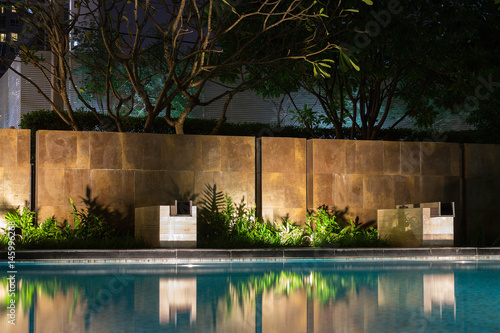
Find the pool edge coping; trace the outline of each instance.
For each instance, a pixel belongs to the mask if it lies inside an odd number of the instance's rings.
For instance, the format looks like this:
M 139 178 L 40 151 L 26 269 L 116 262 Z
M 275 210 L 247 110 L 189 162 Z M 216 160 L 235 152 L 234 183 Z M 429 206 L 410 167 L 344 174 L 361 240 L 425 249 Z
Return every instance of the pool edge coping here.
M 71 263 L 152 263 L 187 262 L 207 262 L 246 261 L 310 259 L 366 260 L 496 260 L 500 260 L 500 248 L 464 247 L 428 247 L 424 248 L 287 248 L 257 249 L 143 249 L 109 250 L 76 249 L 70 250 L 15 250 L 15 262 L 20 263 L 24 262 Z M 7 261 L 7 250 L 0 250 L 0 262 Z

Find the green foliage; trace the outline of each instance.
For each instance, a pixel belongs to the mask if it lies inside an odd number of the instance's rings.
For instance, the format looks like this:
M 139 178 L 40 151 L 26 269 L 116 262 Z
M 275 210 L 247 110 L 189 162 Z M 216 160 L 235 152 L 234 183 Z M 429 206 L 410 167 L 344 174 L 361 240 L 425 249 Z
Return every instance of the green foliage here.
M 198 223 L 198 239 L 199 247 L 224 248 L 281 247 L 294 247 L 310 245 L 314 247 L 326 246 L 343 247 L 375 247 L 388 246 L 387 242 L 378 239 L 377 231 L 372 228 L 365 230 L 352 221 L 345 227 L 339 226 L 334 215 L 322 208 L 315 214 L 309 214 L 305 228 L 295 225 L 286 219 L 280 223 L 259 220 L 255 214 L 255 209 L 248 209 L 243 201 L 237 204 L 228 196 L 217 190 L 215 185 L 212 187 L 207 185 L 201 207 Z
M 217 190 L 216 186 L 211 186 L 207 185 L 205 189 L 201 205 L 198 223 L 198 243 L 199 247 L 237 248 L 254 247 L 289 246 L 301 246 L 304 242 L 302 229 L 285 220 L 282 224 L 278 224 L 268 221 L 261 221 L 256 216 L 255 208 L 247 208 L 243 200 L 239 203 L 234 203 L 231 197 Z
M 336 234 L 340 228 L 338 224 L 335 220 L 335 216 L 331 216 L 327 211 L 323 209 L 319 209 L 315 215 L 308 213 L 306 224 L 306 232 L 311 246 L 316 247 L 326 245 L 334 245 L 335 238 Z
M 78 211 L 70 198 L 72 207 L 72 214 L 74 217 L 74 228 L 70 227 L 68 221 L 60 224 L 52 217 L 47 219 L 38 225 L 36 221 L 36 214 L 28 209 L 24 207 L 21 214 L 17 211 L 9 212 L 5 217 L 7 222 L 14 225 L 20 232 L 15 242 L 15 247 L 20 249 L 25 248 L 47 249 L 60 248 L 148 248 L 148 244 L 141 239 L 136 239 L 131 236 L 121 236 L 106 222 L 91 212 L 83 210 Z M 8 242 L 7 234 L 0 234 L 0 248 L 7 248 Z
M 198 231 L 198 243 L 202 245 L 214 243 L 218 240 L 226 238 L 228 220 L 227 222 L 227 215 L 224 214 L 224 206 L 225 200 L 224 195 L 221 191 L 217 191 L 216 185 L 212 186 L 214 187 L 206 186 L 204 190 L 204 197 L 200 209 L 198 224 L 197 223 Z
M 432 141 L 466 143 L 479 143 L 495 134 L 491 130 L 478 132 L 473 130 L 459 131 L 450 131 L 439 133 L 432 130 L 426 130 L 398 129 L 381 129 L 378 133 L 377 139 L 396 141 L 422 141 L 432 139 Z M 286 126 L 276 127 L 270 124 L 258 123 L 224 123 L 218 135 L 241 136 L 265 136 L 309 138 L 313 137 L 309 130 L 301 126 Z M 54 111 L 46 110 L 37 110 L 24 115 L 21 119 L 20 128 L 32 130 L 32 147 L 35 147 L 35 131 L 40 130 L 72 130 L 57 115 Z M 185 134 L 192 134 L 205 135 L 209 134 L 216 124 L 218 120 L 187 118 L 184 126 Z M 336 138 L 330 128 L 324 128 L 319 125 L 323 123 L 328 124 L 328 120 L 314 112 L 305 104 L 304 109 L 311 122 L 316 125 L 312 129 L 315 137 L 330 139 Z M 89 112 L 81 111 L 76 113 L 84 130 L 89 131 L 108 131 L 113 129 L 99 123 L 95 117 Z M 123 122 L 125 129 L 129 132 L 137 133 L 142 131 L 146 117 L 126 117 Z M 173 129 L 162 119 L 156 118 L 151 129 L 151 133 L 174 134 Z M 348 133 L 350 128 L 344 127 L 342 133 Z M 112 119 L 102 116 L 110 123 Z M 299 115 L 296 111 L 295 116 L 297 120 Z M 360 139 L 358 134 L 354 139 Z M 338 139 L 349 138 L 345 136 Z
M 497 99 L 498 75 L 498 39 L 500 26 L 496 18 L 498 11 L 492 1 L 481 2 L 459 1 L 449 2 L 446 11 L 439 2 L 406 2 L 403 6 L 396 1 L 364 1 L 372 6 L 349 3 L 349 7 L 358 7 L 349 24 L 343 25 L 336 20 L 325 20 L 325 25 L 317 28 L 318 35 L 324 29 L 337 32 L 328 34 L 328 42 L 335 44 L 340 42 L 340 46 L 309 59 L 308 66 L 273 66 L 277 73 L 263 84 L 254 88 L 265 97 L 304 91 L 312 94 L 330 120 L 331 129 L 337 138 L 343 138 L 350 132 L 349 138 L 380 139 L 379 132 L 385 123 L 411 118 L 419 127 L 431 127 L 447 108 L 460 111 Z M 499 108 L 483 107 L 484 113 L 478 115 L 494 128 L 498 127 L 498 113 L 490 112 Z M 345 3 L 328 7 L 326 14 L 330 16 Z M 299 119 L 305 126 L 315 128 L 307 116 Z M 345 132 L 346 119 L 352 126 L 352 131 Z M 485 137 L 495 135 L 485 127 Z M 474 124 L 484 125 L 481 120 L 475 119 Z M 346 13 L 353 10 L 340 8 Z M 309 63 L 314 67 L 312 76 Z
M 107 223 L 103 221 L 96 215 L 89 211 L 82 210 L 78 211 L 75 206 L 73 200 L 70 198 L 72 209 L 72 214 L 74 217 L 74 237 L 78 239 L 100 239 L 106 241 L 116 236 L 116 231 Z
M 471 111 L 467 119 L 467 122 L 473 125 L 477 129 L 476 134 L 477 141 L 480 143 L 485 143 L 500 144 L 500 133 L 497 128 L 500 128 L 500 89 L 497 88 L 498 91 L 493 91 L 497 94 L 490 97 L 488 100 L 480 101 L 480 107 L 475 110 Z M 500 68 L 498 71 L 498 75 L 500 75 Z
M 337 223 L 333 215 L 323 208 L 319 208 L 316 213 L 308 213 L 305 234 L 311 246 L 316 247 L 379 247 L 388 246 L 387 242 L 378 238 L 377 230 L 372 227 L 365 229 L 361 227 L 358 223 L 351 220 L 347 226 L 342 226 Z
M 134 88 L 132 83 L 128 77 L 125 64 L 109 58 L 99 27 L 96 21 L 82 22 L 85 27 L 75 30 L 74 39 L 77 43 L 72 55 L 76 64 L 74 71 L 83 77 L 79 90 L 83 99 L 92 104 L 98 104 L 104 114 L 110 113 L 117 117 L 122 117 L 122 122 L 129 116 L 145 116 L 147 106 Z M 162 53 L 163 45 L 158 42 L 162 38 L 154 31 L 143 32 L 151 36 L 149 47 L 142 48 L 138 54 L 137 63 L 139 70 L 137 74 L 143 84 L 150 101 L 158 101 L 166 76 L 169 71 Z M 186 97 L 181 94 L 175 94 L 171 102 L 173 118 L 177 118 L 186 107 L 188 103 Z M 118 39 L 116 32 L 109 31 L 107 36 L 113 35 L 112 39 Z M 111 44 L 113 52 L 118 52 L 117 45 Z M 116 91 L 110 95 L 108 90 L 111 85 Z M 182 74 L 180 70 L 176 69 L 177 76 Z M 169 94 L 173 94 L 174 88 L 170 88 Z M 187 89 L 192 94 L 193 89 Z
M 49 218 L 39 225 L 36 224 L 35 213 L 24 207 L 22 213 L 16 210 L 7 214 L 5 218 L 7 223 L 12 224 L 21 231 L 20 240 L 16 241 L 16 245 L 24 246 L 22 244 L 37 244 L 47 239 L 59 240 L 69 235 L 69 229 L 67 225 L 58 226 L 57 222 L 53 218 Z

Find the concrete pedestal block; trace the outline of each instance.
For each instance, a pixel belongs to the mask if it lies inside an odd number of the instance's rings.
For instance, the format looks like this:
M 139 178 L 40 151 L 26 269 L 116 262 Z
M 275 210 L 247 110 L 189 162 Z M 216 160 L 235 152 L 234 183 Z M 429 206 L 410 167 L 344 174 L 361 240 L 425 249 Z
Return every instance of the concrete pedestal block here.
M 431 215 L 431 207 L 424 207 L 426 208 L 385 209 L 377 211 L 377 225 L 379 237 L 386 238 L 395 246 L 406 247 L 445 246 L 454 246 L 453 220 L 453 216 L 437 216 Z
M 191 206 L 191 215 L 174 215 L 175 210 L 175 206 L 164 205 L 166 206 L 155 206 L 135 208 L 135 235 L 144 239 L 154 247 L 169 248 L 196 248 L 197 240 L 197 211 L 196 206 Z

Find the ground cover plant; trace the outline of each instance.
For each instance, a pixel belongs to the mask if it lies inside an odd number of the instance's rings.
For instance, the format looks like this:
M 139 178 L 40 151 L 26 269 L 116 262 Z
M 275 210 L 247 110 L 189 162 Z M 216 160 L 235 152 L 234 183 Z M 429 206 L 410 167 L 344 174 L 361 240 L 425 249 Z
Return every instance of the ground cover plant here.
M 247 208 L 243 201 L 239 203 L 233 202 L 232 198 L 217 189 L 215 185 L 205 188 L 198 221 L 198 247 L 217 248 L 245 248 L 268 247 L 299 247 L 303 246 L 322 247 L 385 247 L 390 245 L 386 240 L 378 238 L 377 230 L 372 227 L 365 229 L 358 223 L 351 220 L 347 225 L 342 225 L 337 222 L 335 216 L 325 207 L 321 207 L 315 212 L 308 212 L 307 221 L 305 227 L 295 225 L 292 221 L 284 220 L 280 223 L 272 221 L 264 221 L 256 216 L 255 208 Z
M 136 239 L 131 235 L 123 234 L 114 229 L 111 225 L 89 210 L 77 210 L 71 199 L 72 213 L 74 220 L 74 227 L 71 227 L 67 220 L 60 224 L 52 217 L 38 224 L 36 220 L 36 214 L 25 207 L 21 213 L 17 210 L 8 213 L 5 218 L 7 223 L 16 227 L 15 245 L 16 249 L 65 249 L 75 248 L 111 249 L 142 248 L 149 247 L 148 244 L 141 239 Z M 9 242 L 8 233 L 0 234 L 0 248 L 7 248 Z

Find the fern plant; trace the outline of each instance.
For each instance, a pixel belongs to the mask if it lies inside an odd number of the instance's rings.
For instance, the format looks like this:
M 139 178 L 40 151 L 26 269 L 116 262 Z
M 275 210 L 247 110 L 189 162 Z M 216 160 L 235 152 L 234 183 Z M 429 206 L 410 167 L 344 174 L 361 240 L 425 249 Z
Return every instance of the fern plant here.
M 228 198 L 224 196 L 223 191 L 217 191 L 216 185 L 211 186 L 207 184 L 204 190 L 204 195 L 201 202 L 198 223 L 198 241 L 201 246 L 205 246 L 219 239 L 223 238 L 226 234 L 227 228 L 226 223 L 226 219 L 223 214 L 225 203 L 227 207 Z

